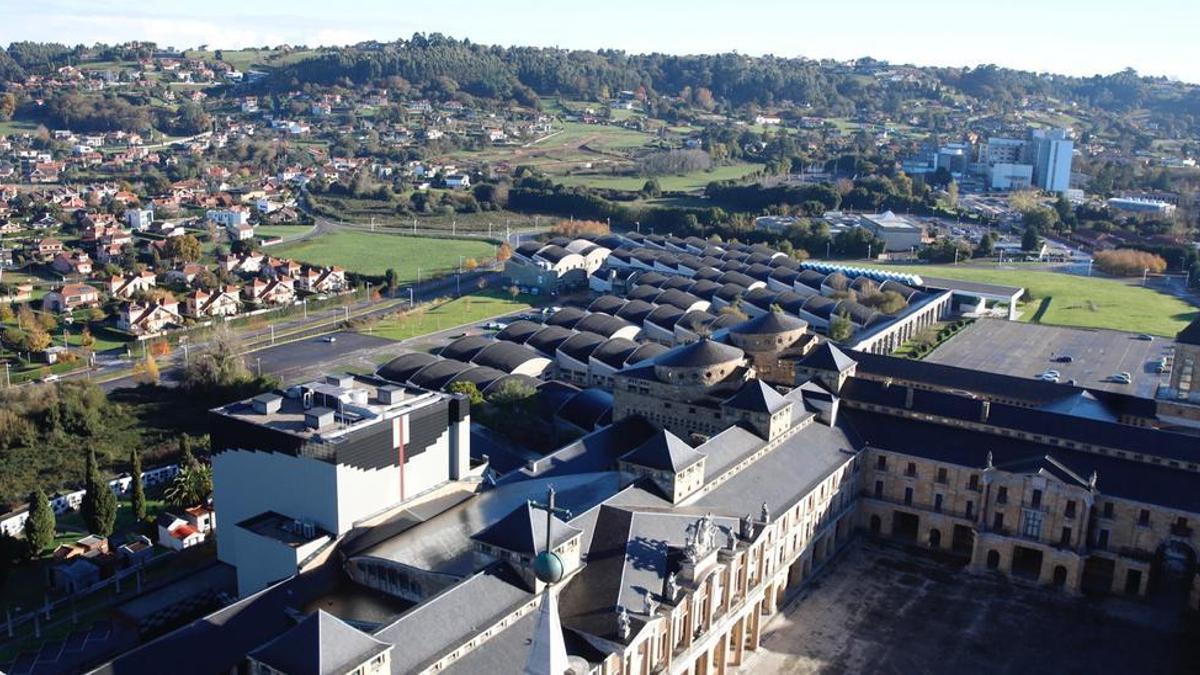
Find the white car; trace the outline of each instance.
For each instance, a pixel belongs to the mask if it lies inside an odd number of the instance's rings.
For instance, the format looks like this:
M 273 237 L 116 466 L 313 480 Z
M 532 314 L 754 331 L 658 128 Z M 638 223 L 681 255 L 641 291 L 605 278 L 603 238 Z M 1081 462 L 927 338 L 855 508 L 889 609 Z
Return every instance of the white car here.
M 337 339 L 336 336 L 331 335 L 324 338 L 323 337 L 323 342 L 328 343 L 335 343 Z

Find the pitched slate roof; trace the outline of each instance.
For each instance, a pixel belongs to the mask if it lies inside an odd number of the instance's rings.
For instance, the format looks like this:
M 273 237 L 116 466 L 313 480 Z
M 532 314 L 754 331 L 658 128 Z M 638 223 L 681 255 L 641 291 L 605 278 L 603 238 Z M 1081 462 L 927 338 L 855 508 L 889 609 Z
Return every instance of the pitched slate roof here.
M 829 342 L 823 342 L 801 361 L 802 365 L 810 368 L 838 372 L 843 372 L 855 365 L 855 361 L 848 356 L 839 348 Z
M 1197 316 L 1192 322 L 1177 334 L 1176 338 L 1176 342 L 1193 345 L 1200 345 L 1200 316 Z
M 621 459 L 632 464 L 658 470 L 671 471 L 677 473 L 701 460 L 704 456 L 692 448 L 684 441 L 667 430 L 660 430 L 644 443 L 625 455 Z
M 731 397 L 725 400 L 722 405 L 741 410 L 747 410 L 753 412 L 773 413 L 788 405 L 788 401 L 771 387 L 761 380 L 753 379 L 748 381 Z
M 546 512 L 527 503 L 518 507 L 506 516 L 472 537 L 476 541 L 492 545 L 505 550 L 532 555 L 544 550 L 546 538 Z M 582 531 L 565 523 L 556 516 L 551 515 L 551 546 L 556 547 Z
M 352 627 L 323 610 L 318 610 L 315 614 L 311 614 L 293 628 L 271 641 L 249 653 L 250 657 L 278 671 L 294 675 L 340 675 L 391 648 L 392 646 Z

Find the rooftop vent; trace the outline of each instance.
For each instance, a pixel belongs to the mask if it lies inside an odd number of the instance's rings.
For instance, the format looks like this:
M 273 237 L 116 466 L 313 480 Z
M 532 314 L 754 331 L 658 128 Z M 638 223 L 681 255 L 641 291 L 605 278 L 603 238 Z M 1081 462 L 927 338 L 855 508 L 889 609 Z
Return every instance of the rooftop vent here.
M 326 383 L 339 387 L 346 388 L 353 386 L 355 379 L 353 375 L 346 373 L 339 373 L 327 375 L 325 379 Z
M 323 407 L 317 407 L 309 409 L 305 413 L 305 426 L 310 429 L 319 430 L 333 424 L 334 420 L 335 411 L 331 409 Z
M 404 389 L 398 386 L 392 385 L 386 385 L 378 388 L 377 395 L 380 402 L 386 405 L 391 405 L 399 403 L 403 401 L 406 395 Z
M 256 413 L 268 415 L 276 413 L 280 410 L 283 398 L 280 395 L 272 393 L 267 393 L 256 396 L 252 400 L 252 407 Z

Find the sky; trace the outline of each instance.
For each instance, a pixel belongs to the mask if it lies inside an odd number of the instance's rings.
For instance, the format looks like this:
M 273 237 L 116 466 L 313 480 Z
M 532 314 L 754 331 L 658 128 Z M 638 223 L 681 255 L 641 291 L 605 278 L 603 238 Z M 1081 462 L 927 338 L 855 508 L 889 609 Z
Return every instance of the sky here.
M 955 0 L 723 0 L 594 0 L 590 2 L 534 0 L 334 0 L 0 0 L 0 45 L 19 40 L 62 42 L 68 44 L 149 40 L 162 46 L 232 48 L 281 44 L 338 45 L 367 40 L 389 41 L 418 32 L 437 32 L 486 44 L 622 49 L 629 52 L 703 53 L 727 52 L 844 59 L 868 56 L 896 63 L 960 66 L 990 63 L 1019 69 L 1075 75 L 1109 74 L 1130 66 L 1147 75 L 1160 75 L 1200 83 L 1200 0 Z

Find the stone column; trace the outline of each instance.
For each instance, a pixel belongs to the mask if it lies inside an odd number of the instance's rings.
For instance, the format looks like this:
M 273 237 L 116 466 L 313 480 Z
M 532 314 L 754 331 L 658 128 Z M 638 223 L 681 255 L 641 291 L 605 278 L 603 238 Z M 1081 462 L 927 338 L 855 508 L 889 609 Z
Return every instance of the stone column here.
M 746 617 L 744 616 L 733 625 L 732 634 L 734 644 L 733 665 L 738 666 L 742 665 L 746 639 Z
M 759 647 L 761 635 L 761 612 L 760 603 L 755 603 L 748 615 L 751 621 L 750 632 L 750 639 L 748 647 L 751 651 L 756 651 Z
M 728 661 L 727 656 L 728 634 L 724 634 L 718 642 L 713 651 L 716 665 L 716 675 L 725 675 Z

